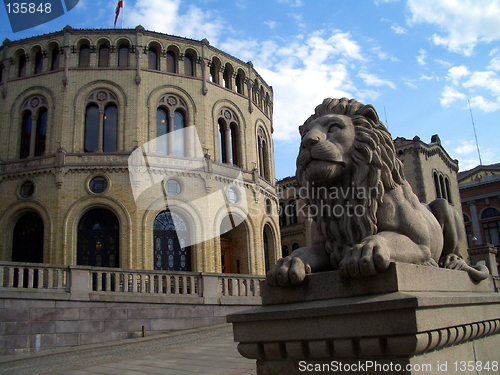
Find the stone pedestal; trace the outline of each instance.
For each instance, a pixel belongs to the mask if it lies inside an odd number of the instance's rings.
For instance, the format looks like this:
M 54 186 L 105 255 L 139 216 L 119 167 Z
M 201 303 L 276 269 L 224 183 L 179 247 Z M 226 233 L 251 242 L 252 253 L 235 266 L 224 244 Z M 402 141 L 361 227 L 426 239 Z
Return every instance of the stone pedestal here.
M 397 263 L 380 275 L 356 280 L 342 278 L 337 271 L 308 275 L 302 286 L 285 288 L 271 287 L 263 281 L 261 288 L 263 307 L 230 315 L 227 319 L 233 324 L 235 342 L 239 342 L 238 350 L 245 357 L 257 360 L 258 375 L 277 374 L 310 374 L 314 373 L 351 374 L 357 373 L 370 374 L 498 374 L 500 363 L 500 294 L 496 293 L 492 278 L 474 284 L 465 272 L 409 264 Z M 487 363 L 491 371 L 483 371 Z M 479 371 L 479 361 L 483 370 Z

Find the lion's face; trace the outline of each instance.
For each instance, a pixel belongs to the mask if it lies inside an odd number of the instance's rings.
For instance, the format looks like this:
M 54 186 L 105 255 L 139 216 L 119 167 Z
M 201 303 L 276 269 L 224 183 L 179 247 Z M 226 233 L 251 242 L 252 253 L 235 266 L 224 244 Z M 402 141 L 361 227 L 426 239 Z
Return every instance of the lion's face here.
M 355 140 L 355 128 L 350 117 L 345 115 L 328 114 L 314 120 L 309 123 L 304 125 L 299 128 L 302 139 L 299 154 L 297 160 L 297 175 L 310 182 L 321 183 L 329 182 L 333 180 L 344 173 L 351 163 L 349 156 Z

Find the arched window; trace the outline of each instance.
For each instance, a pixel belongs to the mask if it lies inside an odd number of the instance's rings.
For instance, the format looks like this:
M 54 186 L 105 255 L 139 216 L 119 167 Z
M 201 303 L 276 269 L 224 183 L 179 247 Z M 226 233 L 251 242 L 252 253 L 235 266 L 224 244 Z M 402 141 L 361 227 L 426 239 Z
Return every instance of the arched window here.
M 189 243 L 189 229 L 184 219 L 178 214 L 168 211 L 163 211 L 156 216 L 153 227 L 154 245 L 154 270 L 183 271 L 191 271 L 191 253 Z
M 22 53 L 18 61 L 18 72 L 17 77 L 25 77 L 26 73 L 26 57 L 24 53 Z
M 41 51 L 37 51 L 35 55 L 35 59 L 34 74 L 37 74 L 42 73 L 43 69 L 43 56 Z
M 439 183 L 440 187 L 441 195 L 442 198 L 447 199 L 445 186 L 444 181 L 444 179 L 442 175 L 439 175 Z
M 53 48 L 51 54 L 51 71 L 59 69 L 60 59 L 61 54 L 58 46 L 57 46 Z
M 90 49 L 88 44 L 83 44 L 80 46 L 79 53 L 79 67 L 89 67 L 90 65 Z
M 493 207 L 489 207 L 482 212 L 481 217 L 482 222 L 483 220 L 482 226 L 485 238 L 485 242 L 496 246 L 500 246 L 500 211 Z
M 43 263 L 44 226 L 43 221 L 37 213 L 33 212 L 30 212 L 23 215 L 17 222 L 14 228 L 13 235 L 12 261 L 15 262 Z
M 279 223 L 280 227 L 288 225 L 287 224 L 286 215 L 285 206 L 283 203 L 280 203 L 279 206 Z
M 186 53 L 184 57 L 184 72 L 186 76 L 194 76 L 194 60 L 193 56 L 189 53 Z
M 223 76 L 224 82 L 224 87 L 230 89 L 232 89 L 232 82 L 233 68 L 229 63 L 225 65 L 225 67 Z
M 259 165 L 259 170 L 260 176 L 270 181 L 269 166 L 269 149 L 268 145 L 267 138 L 263 129 L 259 126 L 257 134 L 258 151 Z
M 215 83 L 216 84 L 220 84 L 219 74 L 221 65 L 219 60 L 218 59 L 214 57 L 211 62 L 210 69 L 210 76 L 211 82 Z
M 157 104 L 157 153 L 161 155 L 174 155 L 180 157 L 188 156 L 185 149 L 185 132 L 181 130 L 187 126 L 186 121 L 187 107 L 184 101 L 176 95 L 168 94 L 164 94 L 159 100 Z M 166 134 L 168 137 L 161 137 Z
M 438 174 L 435 171 L 433 174 L 435 188 L 436 194 L 436 199 L 442 197 L 441 192 L 439 180 Z
M 106 209 L 98 208 L 90 211 L 83 215 L 78 225 L 77 252 L 77 264 L 80 265 L 102 267 L 119 267 L 119 222 L 115 214 Z
M 244 95 L 244 87 L 246 78 L 245 74 L 243 70 L 239 69 L 238 72 L 236 79 L 236 85 L 237 93 Z
M 3 77 L 4 67 L 2 63 L 0 61 L 0 84 L 3 83 Z
M 84 139 L 84 152 L 115 152 L 117 148 L 118 110 L 118 104 L 116 96 L 110 91 L 105 89 L 99 89 L 94 91 L 87 97 L 86 104 Z
M 219 153 L 220 157 L 219 159 L 221 163 L 226 163 L 235 165 L 239 165 L 238 148 L 239 135 L 238 132 L 238 119 L 232 110 L 228 108 L 222 108 L 219 113 L 218 123 L 219 131 Z
M 449 203 L 452 204 L 451 196 L 450 183 L 450 182 L 448 178 L 449 177 L 445 177 L 445 182 L 446 196 Z
M 266 229 L 264 229 L 263 234 L 263 244 L 264 250 L 265 266 L 265 270 L 266 274 L 270 269 L 270 265 L 269 246 L 269 242 L 268 237 L 266 231 Z
M 129 49 L 128 45 L 124 44 L 121 44 L 118 49 L 118 66 L 121 67 L 128 67 Z
M 282 256 L 283 258 L 288 256 L 289 254 L 290 256 L 290 252 L 288 246 L 284 245 L 282 245 Z
M 36 156 L 42 156 L 45 152 L 48 114 L 47 109 L 47 101 L 41 96 L 36 95 L 26 99 L 21 108 L 22 117 L 20 147 L 20 158 L 26 158 Z
M 294 243 L 292 246 L 292 251 L 293 251 L 299 248 L 301 246 L 297 243 Z
M 158 52 L 155 46 L 150 46 L 148 52 L 148 69 L 153 70 L 158 70 Z
M 290 225 L 291 224 L 296 224 L 298 220 L 297 221 L 297 217 L 296 204 L 294 200 L 290 200 L 287 207 L 287 215 L 289 218 Z
M 109 65 L 109 46 L 105 44 L 102 44 L 99 48 L 99 57 L 98 66 L 101 67 L 108 67 Z
M 177 72 L 176 67 L 176 57 L 174 52 L 172 51 L 168 51 L 167 54 L 167 72 L 171 73 L 175 73 Z

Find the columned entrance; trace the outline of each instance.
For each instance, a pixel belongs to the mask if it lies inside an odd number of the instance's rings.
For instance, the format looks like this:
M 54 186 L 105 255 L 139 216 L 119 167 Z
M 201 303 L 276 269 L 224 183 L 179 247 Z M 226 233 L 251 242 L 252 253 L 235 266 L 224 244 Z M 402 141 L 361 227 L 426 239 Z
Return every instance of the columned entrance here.
M 221 266 L 222 273 L 237 273 L 250 274 L 248 255 L 248 233 L 245 225 L 242 221 L 240 224 L 233 228 L 235 222 L 241 222 L 235 217 L 226 216 L 221 222 L 220 231 Z
M 110 210 L 98 208 L 87 212 L 80 220 L 78 227 L 77 264 L 82 265 L 101 267 L 119 267 L 119 222 L 116 216 Z
M 43 257 L 44 227 L 41 217 L 35 212 L 25 213 L 19 220 L 14 227 L 13 236 L 12 261 L 16 262 L 43 263 Z
M 153 234 L 154 238 L 154 270 L 160 270 L 183 271 L 191 271 L 191 247 L 185 245 L 189 243 L 189 230 L 184 219 L 177 214 L 169 211 L 163 211 L 155 217 Z

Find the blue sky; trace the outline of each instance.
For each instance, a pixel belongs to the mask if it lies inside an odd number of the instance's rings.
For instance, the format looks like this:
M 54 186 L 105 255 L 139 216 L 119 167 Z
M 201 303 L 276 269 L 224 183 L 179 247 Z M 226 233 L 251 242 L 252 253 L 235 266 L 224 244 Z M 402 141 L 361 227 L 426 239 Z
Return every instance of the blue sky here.
M 324 98 L 345 96 L 373 104 L 393 135 L 412 139 L 417 134 L 424 142 L 430 142 L 430 136 L 437 133 L 450 156 L 459 160 L 461 170 L 469 169 L 479 164 L 468 101 L 471 105 L 483 164 L 500 163 L 500 0 L 365 0 L 361 1 L 303 0 L 202 0 L 196 1 L 174 0 L 125 0 L 124 27 L 132 28 L 139 24 L 150 30 L 197 39 L 207 38 L 212 45 L 245 61 L 252 61 L 256 69 L 274 90 L 274 134 L 276 177 L 281 178 L 295 174 L 295 160 L 299 145 L 298 127 Z M 114 12 L 117 1 L 100 1 L 80 0 L 77 6 L 65 15 L 46 24 L 15 34 L 11 32 L 5 9 L 0 10 L 0 40 L 7 38 L 13 40 L 60 30 L 67 24 L 75 28 L 113 28 Z

